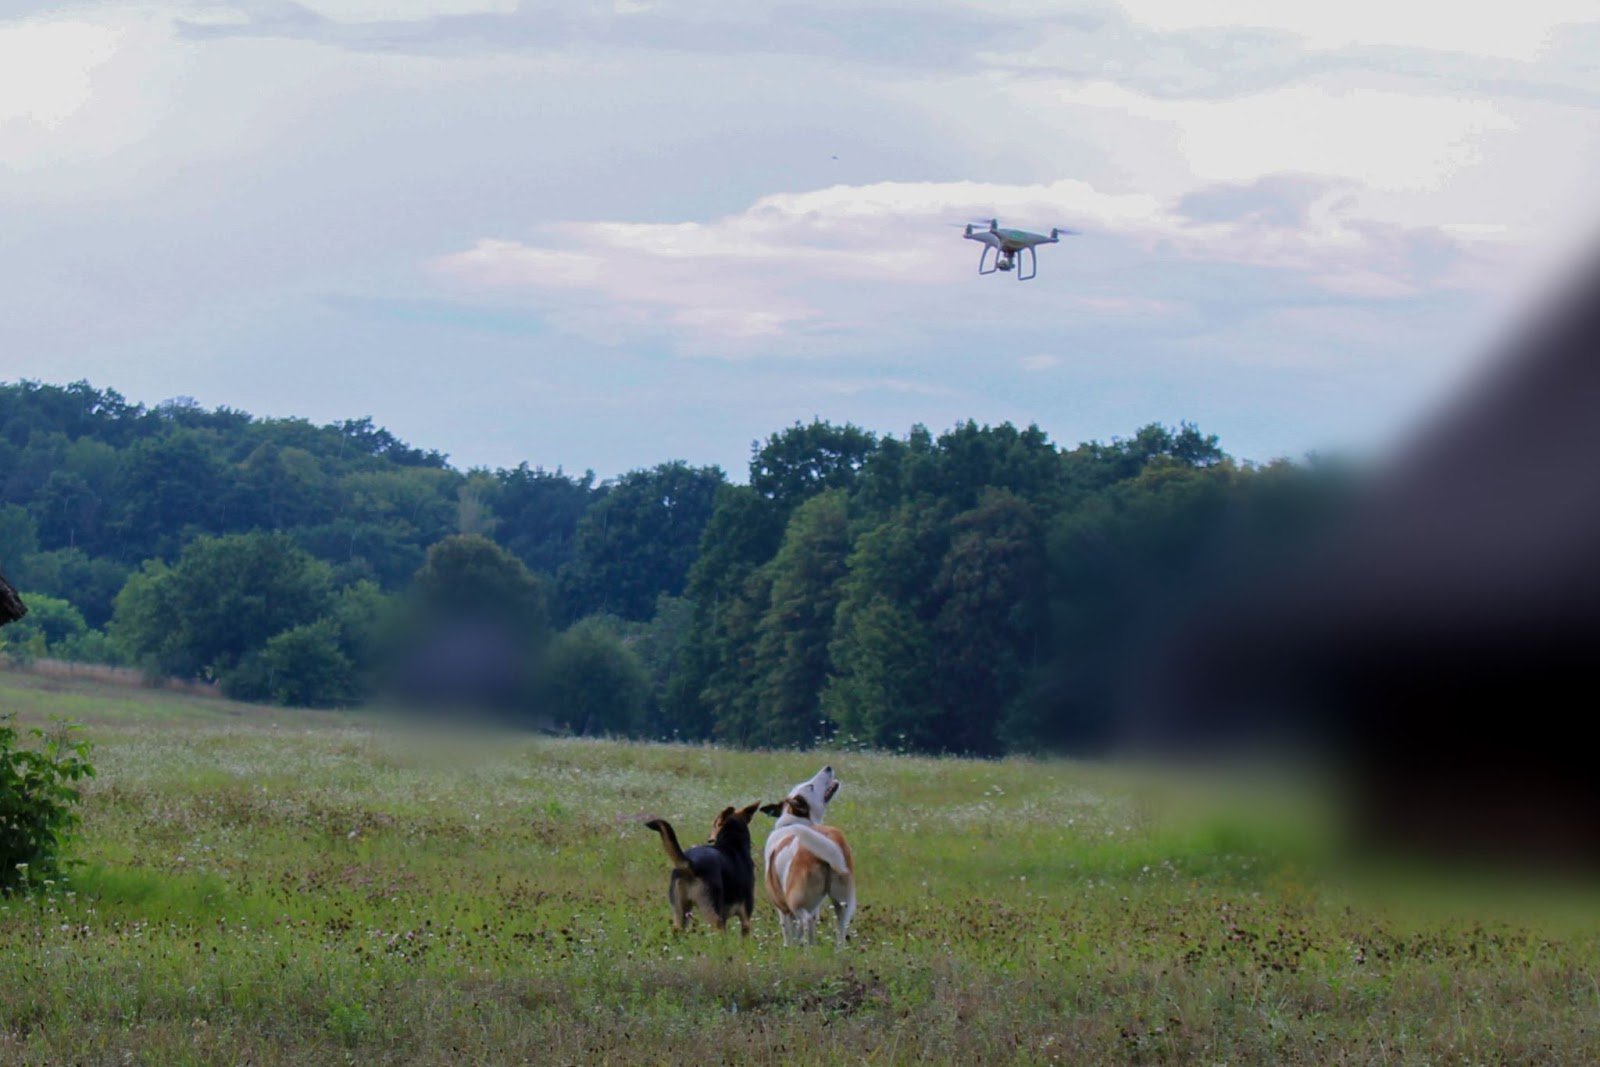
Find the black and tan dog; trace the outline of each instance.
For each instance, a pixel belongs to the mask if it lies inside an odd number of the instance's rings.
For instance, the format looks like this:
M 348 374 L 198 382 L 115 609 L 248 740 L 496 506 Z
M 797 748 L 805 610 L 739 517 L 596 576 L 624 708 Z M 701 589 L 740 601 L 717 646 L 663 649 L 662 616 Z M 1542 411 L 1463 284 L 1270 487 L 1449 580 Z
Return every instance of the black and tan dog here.
M 682 850 L 672 826 L 663 819 L 653 819 L 643 824 L 658 833 L 673 868 L 669 889 L 673 926 L 679 933 L 683 930 L 691 910 L 696 909 L 718 930 L 724 929 L 729 918 L 735 915 L 740 920 L 742 936 L 750 934 L 750 919 L 754 906 L 755 877 L 749 824 L 759 805 L 753 804 L 743 809 L 725 808 L 713 822 L 711 843 Z

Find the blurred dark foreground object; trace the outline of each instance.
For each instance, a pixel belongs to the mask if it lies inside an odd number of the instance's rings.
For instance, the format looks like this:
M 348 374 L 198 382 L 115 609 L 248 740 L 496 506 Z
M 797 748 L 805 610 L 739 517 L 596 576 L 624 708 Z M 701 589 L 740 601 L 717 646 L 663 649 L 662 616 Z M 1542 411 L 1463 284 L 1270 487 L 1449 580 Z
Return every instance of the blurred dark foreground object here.
M 1324 760 L 1346 788 L 1358 843 L 1383 854 L 1477 862 L 1496 869 L 1600 871 L 1600 772 L 1591 743 L 1600 652 L 1600 261 L 1595 261 L 1545 317 L 1530 324 L 1461 402 L 1432 422 L 1359 490 L 1342 515 L 1298 562 L 1206 606 L 1169 644 L 1130 720 L 1141 743 L 1189 754 L 1286 741 Z
M 28 610 L 21 600 L 14 587 L 8 582 L 3 573 L 0 573 L 0 626 L 19 620 L 26 615 Z

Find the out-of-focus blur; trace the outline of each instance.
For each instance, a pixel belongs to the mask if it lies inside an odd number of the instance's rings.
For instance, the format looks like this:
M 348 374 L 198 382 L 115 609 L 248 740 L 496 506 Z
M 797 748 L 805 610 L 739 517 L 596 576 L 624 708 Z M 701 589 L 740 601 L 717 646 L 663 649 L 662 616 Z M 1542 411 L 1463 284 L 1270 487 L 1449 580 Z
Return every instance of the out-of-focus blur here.
M 1600 871 L 1600 781 L 1587 740 L 1600 624 L 1600 274 L 1597 262 L 1530 320 L 1471 390 L 1420 428 L 1394 456 L 1319 498 L 1322 518 L 1288 527 L 1249 522 L 1223 539 L 1181 591 L 1167 590 L 1133 641 L 1122 688 L 1118 737 L 1129 750 L 1192 758 L 1307 761 L 1329 775 L 1344 803 L 1344 822 L 1362 855 L 1444 862 L 1448 868 L 1535 874 Z

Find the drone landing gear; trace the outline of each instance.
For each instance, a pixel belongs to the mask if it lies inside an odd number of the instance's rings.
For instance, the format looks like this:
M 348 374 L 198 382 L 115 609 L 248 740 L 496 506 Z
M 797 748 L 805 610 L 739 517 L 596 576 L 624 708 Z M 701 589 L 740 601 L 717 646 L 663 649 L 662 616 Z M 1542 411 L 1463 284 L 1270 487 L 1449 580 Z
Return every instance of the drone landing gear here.
M 1034 278 L 1037 273 L 1037 259 L 1036 252 L 1032 246 L 1021 249 L 1017 254 L 1017 280 L 1024 281 Z M 1028 261 L 1028 273 L 1023 273 L 1022 254 L 1027 253 Z
M 1035 250 L 1031 247 L 1022 248 L 1014 253 L 1002 252 L 992 246 L 985 246 L 980 256 L 979 275 L 995 274 L 997 271 L 1010 272 L 1015 265 L 1017 281 L 1025 281 L 1034 278 L 1037 273 L 1037 258 Z M 1026 274 L 1024 272 L 1023 253 L 1027 254 Z

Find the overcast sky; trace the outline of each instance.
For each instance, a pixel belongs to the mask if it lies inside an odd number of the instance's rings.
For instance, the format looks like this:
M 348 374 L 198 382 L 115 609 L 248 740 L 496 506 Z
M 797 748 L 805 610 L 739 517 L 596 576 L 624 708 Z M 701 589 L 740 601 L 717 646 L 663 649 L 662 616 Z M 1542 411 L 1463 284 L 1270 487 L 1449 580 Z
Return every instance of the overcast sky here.
M 741 477 L 751 439 L 815 415 L 891 432 L 963 420 L 1037 422 L 1062 443 L 1127 433 L 1148 421 L 1194 420 L 1247 458 L 1378 441 L 1445 389 L 1543 275 L 1594 231 L 1600 178 L 1600 12 L 1592 0 L 1483 4 L 1346 1 L 762 0 L 160 0 L 79 5 L 11 0 L 0 6 L 0 379 L 90 380 L 151 404 L 173 396 L 320 421 L 364 415 L 465 465 L 528 462 L 610 474 L 671 458 L 720 463 Z M 1037 280 L 975 275 L 979 249 L 952 224 L 992 215 L 1021 228 L 1075 227 L 1084 233 L 1040 252 Z

